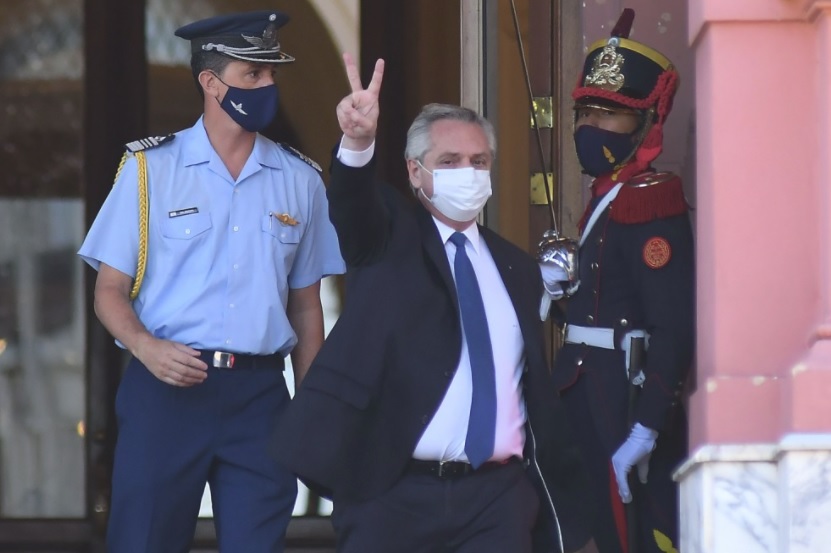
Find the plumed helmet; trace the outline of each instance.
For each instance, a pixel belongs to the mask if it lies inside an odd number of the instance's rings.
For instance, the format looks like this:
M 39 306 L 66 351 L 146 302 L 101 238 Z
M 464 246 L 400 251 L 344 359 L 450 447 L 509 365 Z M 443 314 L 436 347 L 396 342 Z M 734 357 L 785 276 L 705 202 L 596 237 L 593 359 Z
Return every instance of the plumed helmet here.
M 580 77 L 572 95 L 576 106 L 620 107 L 637 110 L 645 115 L 645 126 L 642 140 L 635 154 L 629 174 L 643 170 L 661 153 L 663 137 L 662 129 L 664 122 L 672 107 L 672 101 L 679 82 L 679 74 L 669 59 L 653 48 L 628 38 L 635 15 L 634 11 L 627 8 L 622 13 L 609 38 L 597 41 L 589 47 Z

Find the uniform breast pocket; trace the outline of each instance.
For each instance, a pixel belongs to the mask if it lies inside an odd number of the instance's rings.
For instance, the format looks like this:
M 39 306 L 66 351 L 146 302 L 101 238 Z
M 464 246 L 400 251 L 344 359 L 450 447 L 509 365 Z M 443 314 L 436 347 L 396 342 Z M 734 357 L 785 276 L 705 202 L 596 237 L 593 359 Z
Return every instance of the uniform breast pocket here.
M 212 226 L 211 218 L 209 213 L 198 213 L 194 214 L 171 218 L 162 221 L 162 234 L 167 238 L 177 240 L 191 240 L 201 235 L 209 230 Z
M 262 231 L 269 234 L 284 244 L 299 244 L 302 233 L 302 225 L 298 223 L 293 225 L 280 222 L 274 215 L 265 215 L 262 220 Z

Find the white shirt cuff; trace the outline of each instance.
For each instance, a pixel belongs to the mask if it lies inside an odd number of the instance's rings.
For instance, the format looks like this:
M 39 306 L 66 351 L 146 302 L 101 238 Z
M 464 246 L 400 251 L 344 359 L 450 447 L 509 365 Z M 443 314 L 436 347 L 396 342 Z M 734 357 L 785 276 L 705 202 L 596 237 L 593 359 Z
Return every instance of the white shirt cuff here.
M 362 151 L 356 151 L 347 149 L 343 147 L 343 136 L 337 154 L 337 158 L 340 162 L 349 167 L 357 168 L 365 166 L 371 161 L 374 154 L 375 146 L 375 142 L 374 140 L 368 148 Z

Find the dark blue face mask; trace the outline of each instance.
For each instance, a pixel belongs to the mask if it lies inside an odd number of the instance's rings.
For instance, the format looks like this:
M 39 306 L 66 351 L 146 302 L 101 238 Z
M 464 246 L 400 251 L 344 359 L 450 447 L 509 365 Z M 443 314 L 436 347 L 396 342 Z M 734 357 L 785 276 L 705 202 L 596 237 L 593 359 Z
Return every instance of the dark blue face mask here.
M 585 172 L 593 178 L 611 172 L 631 155 L 635 147 L 632 134 L 619 133 L 601 129 L 590 125 L 582 125 L 574 132 L 574 138 L 578 159 Z
M 243 89 L 229 85 L 220 79 L 229 88 L 220 104 L 220 105 L 229 116 L 244 129 L 250 132 L 259 132 L 268 126 L 274 118 L 277 112 L 279 96 L 277 86 L 273 84 L 258 88 L 250 89 Z

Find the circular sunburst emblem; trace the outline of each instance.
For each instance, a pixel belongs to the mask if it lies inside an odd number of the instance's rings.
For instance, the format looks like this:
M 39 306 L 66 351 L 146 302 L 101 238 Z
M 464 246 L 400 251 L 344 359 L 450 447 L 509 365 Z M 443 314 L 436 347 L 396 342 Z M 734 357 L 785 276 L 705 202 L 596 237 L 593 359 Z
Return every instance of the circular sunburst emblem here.
M 643 259 L 647 266 L 653 269 L 663 268 L 671 258 L 671 249 L 670 245 L 666 239 L 659 237 L 653 237 L 648 240 L 644 246 L 643 251 Z

